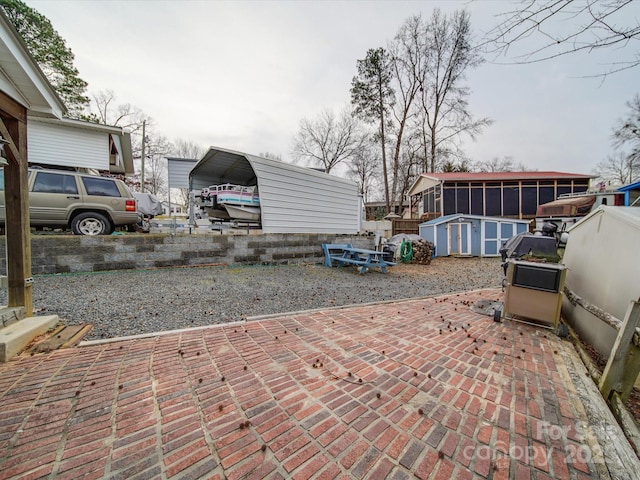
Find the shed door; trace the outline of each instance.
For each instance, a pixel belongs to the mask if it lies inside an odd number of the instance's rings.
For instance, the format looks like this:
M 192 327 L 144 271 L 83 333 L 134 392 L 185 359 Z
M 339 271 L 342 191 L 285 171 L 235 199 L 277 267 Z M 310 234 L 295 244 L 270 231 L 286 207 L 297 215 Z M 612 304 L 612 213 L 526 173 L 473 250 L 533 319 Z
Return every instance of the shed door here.
M 470 255 L 471 235 L 471 223 L 451 223 L 448 225 L 449 249 L 449 255 Z

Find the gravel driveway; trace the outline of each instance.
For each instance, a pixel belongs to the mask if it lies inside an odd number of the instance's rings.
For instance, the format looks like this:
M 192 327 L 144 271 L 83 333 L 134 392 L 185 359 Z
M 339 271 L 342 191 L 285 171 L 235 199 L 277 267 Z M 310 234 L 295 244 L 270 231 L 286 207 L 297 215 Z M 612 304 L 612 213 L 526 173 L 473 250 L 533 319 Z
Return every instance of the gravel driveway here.
M 376 269 L 359 276 L 355 267 L 337 269 L 316 265 L 211 267 L 125 271 L 37 276 L 33 286 L 34 308 L 37 314 L 57 314 L 65 324 L 91 323 L 95 327 L 84 339 L 101 339 L 244 320 L 251 316 L 407 298 L 501 286 L 502 274 L 499 258 L 437 258 L 429 265 L 399 265 L 391 268 L 383 275 Z M 6 304 L 6 289 L 0 292 L 0 304 Z

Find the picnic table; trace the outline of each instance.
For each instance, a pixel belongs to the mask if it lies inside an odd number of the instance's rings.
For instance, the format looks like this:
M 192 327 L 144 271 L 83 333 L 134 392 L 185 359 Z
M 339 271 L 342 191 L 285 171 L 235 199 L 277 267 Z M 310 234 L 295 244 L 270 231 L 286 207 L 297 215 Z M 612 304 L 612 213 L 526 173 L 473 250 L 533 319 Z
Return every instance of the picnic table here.
M 335 262 L 339 268 L 345 265 L 354 265 L 360 267 L 359 273 L 363 274 L 370 268 L 375 267 L 379 267 L 382 273 L 386 273 L 388 266 L 397 265 L 393 262 L 389 261 L 384 258 L 387 252 L 358 248 L 354 247 L 350 244 L 323 244 L 323 249 L 325 253 L 325 265 L 332 267 Z

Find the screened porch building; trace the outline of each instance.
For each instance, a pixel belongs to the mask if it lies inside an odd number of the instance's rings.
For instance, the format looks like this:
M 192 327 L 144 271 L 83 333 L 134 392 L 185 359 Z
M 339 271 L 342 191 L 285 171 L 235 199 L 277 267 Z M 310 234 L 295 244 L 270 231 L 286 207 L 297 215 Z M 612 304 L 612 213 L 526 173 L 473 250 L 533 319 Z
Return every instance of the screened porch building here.
M 560 195 L 585 192 L 593 176 L 572 173 L 528 171 L 526 172 L 461 172 L 421 174 L 414 183 L 409 191 L 411 206 L 417 206 L 417 217 L 426 220 L 453 214 L 460 214 L 528 219 L 534 219 L 538 205 L 553 201 Z

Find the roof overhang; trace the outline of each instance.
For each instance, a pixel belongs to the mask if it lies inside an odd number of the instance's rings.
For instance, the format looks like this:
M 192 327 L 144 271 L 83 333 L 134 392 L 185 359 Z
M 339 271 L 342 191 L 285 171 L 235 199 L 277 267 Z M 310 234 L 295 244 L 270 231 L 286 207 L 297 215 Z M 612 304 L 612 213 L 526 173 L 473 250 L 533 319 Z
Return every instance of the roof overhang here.
M 39 122 L 61 126 L 70 128 L 74 128 L 119 135 L 120 136 L 124 135 L 124 131 L 122 127 L 112 126 L 85 121 L 67 118 L 42 118 L 38 117 L 33 119 Z M 29 116 L 31 116 L 31 112 L 29 112 Z
M 442 183 L 442 181 L 434 177 L 422 174 L 414 181 L 408 192 L 408 196 L 416 195 L 434 186 Z
M 61 118 L 66 109 L 62 101 L 46 78 L 44 74 L 30 54 L 26 45 L 23 40 L 13 27 L 4 12 L 0 11 L 0 90 L 9 96 L 16 102 L 25 107 L 30 115 L 46 117 Z
M 424 225 L 435 226 L 456 221 L 463 222 L 471 220 L 487 221 L 492 222 L 505 222 L 512 223 L 529 224 L 532 220 L 527 220 L 503 217 L 487 216 L 468 214 L 457 213 L 439 217 L 422 223 L 421 222 L 420 226 Z

